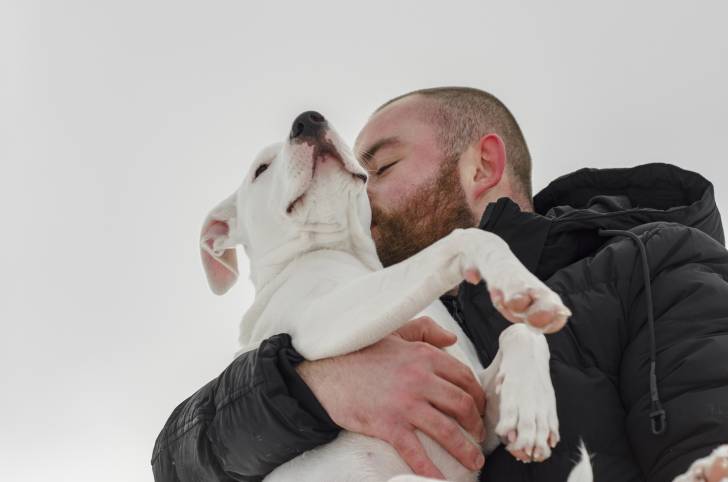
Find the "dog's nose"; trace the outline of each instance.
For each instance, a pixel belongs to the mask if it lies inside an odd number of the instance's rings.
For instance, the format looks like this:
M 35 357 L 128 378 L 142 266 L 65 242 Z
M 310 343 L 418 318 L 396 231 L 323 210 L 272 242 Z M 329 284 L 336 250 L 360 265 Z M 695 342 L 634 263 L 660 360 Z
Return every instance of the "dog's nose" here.
M 325 118 L 319 113 L 315 111 L 306 111 L 298 116 L 293 123 L 290 135 L 291 140 L 298 138 L 313 137 L 318 137 L 318 136 L 327 124 Z

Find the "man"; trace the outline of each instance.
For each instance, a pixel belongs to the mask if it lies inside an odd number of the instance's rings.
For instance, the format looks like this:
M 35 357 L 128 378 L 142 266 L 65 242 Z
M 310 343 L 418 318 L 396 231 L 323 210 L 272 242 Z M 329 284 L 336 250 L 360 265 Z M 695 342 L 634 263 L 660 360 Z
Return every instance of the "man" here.
M 502 236 L 525 265 L 559 294 L 574 314 L 564 330 L 547 337 L 552 354 L 551 373 L 556 393 L 562 440 L 546 463 L 521 464 L 501 447 L 489 456 L 480 480 L 499 481 L 565 481 L 582 439 L 593 454 L 596 481 L 666 481 L 685 471 L 692 462 L 728 440 L 728 258 L 711 184 L 699 175 L 663 164 L 608 170 L 585 169 L 556 180 L 532 200 L 529 151 L 516 120 L 502 103 L 486 92 L 464 88 L 440 88 L 412 92 L 388 102 L 374 113 L 358 137 L 354 150 L 371 175 L 367 184 L 373 211 L 372 234 L 385 266 L 407 258 L 456 228 L 476 226 Z M 443 352 L 436 349 L 454 341 L 426 320 L 419 320 L 366 349 L 334 359 L 306 362 L 294 351 L 285 333 L 268 339 L 257 350 L 239 357 L 222 374 L 176 408 L 156 442 L 152 462 L 156 480 L 257 480 L 292 457 L 334 439 L 340 427 L 389 441 L 417 473 L 440 476 L 413 435 L 415 428 L 428 433 L 463 463 L 474 468 L 484 464 L 478 450 L 458 431 L 458 423 L 475 435 L 482 435 L 483 395 L 474 379 Z M 497 350 L 498 333 L 507 326 L 482 290 L 462 284 L 457 293 L 442 299 L 476 346 L 482 362 L 487 365 Z

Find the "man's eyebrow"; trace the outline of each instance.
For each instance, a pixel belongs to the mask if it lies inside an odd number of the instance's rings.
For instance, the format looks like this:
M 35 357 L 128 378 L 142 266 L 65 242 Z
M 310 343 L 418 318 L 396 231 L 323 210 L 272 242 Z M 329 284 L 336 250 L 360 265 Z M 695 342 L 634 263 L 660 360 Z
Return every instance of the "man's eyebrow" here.
M 376 142 L 367 149 L 362 151 L 359 155 L 360 160 L 364 165 L 368 164 L 380 149 L 394 145 L 399 144 L 400 140 L 396 137 L 388 137 L 380 140 Z

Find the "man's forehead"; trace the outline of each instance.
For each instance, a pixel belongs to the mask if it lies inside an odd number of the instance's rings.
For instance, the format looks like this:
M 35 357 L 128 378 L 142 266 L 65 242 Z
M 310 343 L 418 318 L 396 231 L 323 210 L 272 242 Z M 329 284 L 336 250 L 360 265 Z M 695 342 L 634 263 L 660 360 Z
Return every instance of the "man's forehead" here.
M 393 102 L 371 116 L 360 132 L 355 142 L 355 150 L 357 156 L 371 150 L 375 145 L 387 140 L 392 144 L 391 140 L 406 141 L 414 128 L 425 123 L 424 109 L 426 108 L 425 101 L 417 96 L 410 96 Z

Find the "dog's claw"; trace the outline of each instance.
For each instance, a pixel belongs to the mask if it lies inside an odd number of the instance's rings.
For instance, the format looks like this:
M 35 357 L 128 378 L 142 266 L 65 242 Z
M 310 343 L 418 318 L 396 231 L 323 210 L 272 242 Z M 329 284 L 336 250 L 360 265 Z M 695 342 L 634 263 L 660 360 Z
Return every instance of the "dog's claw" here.
M 540 449 L 539 450 L 538 448 L 533 451 L 532 459 L 537 462 L 541 462 L 543 459 L 543 455 Z

